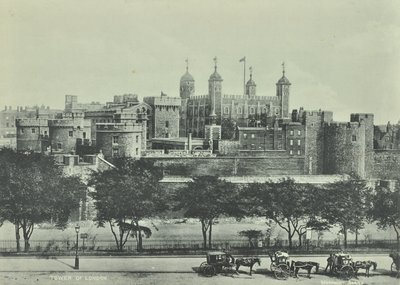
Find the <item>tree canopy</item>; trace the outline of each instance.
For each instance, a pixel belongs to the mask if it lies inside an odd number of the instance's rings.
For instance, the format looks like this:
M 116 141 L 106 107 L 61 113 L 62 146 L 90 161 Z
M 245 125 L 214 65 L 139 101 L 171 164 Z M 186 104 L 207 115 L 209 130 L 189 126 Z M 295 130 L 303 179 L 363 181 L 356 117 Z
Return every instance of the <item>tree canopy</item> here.
M 35 153 L 18 153 L 9 149 L 1 149 L 0 154 L 0 205 L 2 205 L 0 211 L 0 216 L 14 224 L 18 252 L 20 249 L 20 230 L 22 230 L 25 243 L 25 251 L 29 250 L 29 240 L 33 232 L 35 224 L 41 223 L 47 221 L 54 221 L 59 228 L 64 228 L 72 211 L 79 208 L 79 203 L 82 197 L 83 184 L 78 177 L 64 177 L 61 168 L 57 166 L 51 157 Z
M 94 204 L 97 211 L 95 221 L 99 226 L 103 227 L 108 224 L 116 242 L 118 250 L 122 251 L 125 244 L 130 236 L 135 236 L 138 241 L 138 250 L 142 250 L 142 234 L 145 233 L 149 237 L 149 229 L 139 224 L 143 219 L 153 217 L 160 214 L 167 208 L 166 203 L 166 194 L 160 187 L 158 182 L 162 177 L 162 170 L 146 159 L 136 160 L 129 158 L 119 158 L 114 161 L 115 168 L 109 169 L 102 172 L 93 172 L 89 183 L 95 190 L 89 194 L 95 199 Z
M 390 189 L 390 187 L 381 185 L 377 186 L 374 193 L 369 197 L 370 205 L 368 212 L 368 217 L 372 220 L 377 222 L 378 227 L 382 229 L 393 228 L 396 233 L 397 243 L 397 250 L 400 250 L 400 184 L 399 186 L 400 181 L 396 181 L 396 185 L 394 189 Z
M 324 223 L 318 220 L 315 215 L 312 195 L 314 186 L 307 184 L 296 184 L 294 180 L 288 178 L 282 179 L 278 182 L 268 181 L 264 183 L 258 183 L 250 184 L 245 190 L 244 196 L 247 197 L 248 213 L 252 215 L 264 216 L 268 219 L 272 219 L 277 225 L 286 231 L 289 243 L 289 248 L 293 247 L 292 239 L 297 232 L 300 237 L 305 234 L 305 230 L 308 226 L 318 230 Z
M 358 229 L 362 228 L 366 214 L 366 207 L 367 187 L 365 181 L 357 179 L 349 179 L 336 182 L 325 186 L 319 194 L 318 199 L 320 202 L 315 205 L 319 208 L 319 212 L 322 218 L 328 221 L 329 225 L 337 225 L 341 228 L 341 232 L 344 236 L 344 246 L 347 247 L 347 235 L 349 230 L 355 231 Z
M 208 247 L 211 248 L 212 244 L 212 227 L 218 217 L 222 215 L 237 217 L 241 217 L 243 214 L 238 205 L 238 189 L 231 183 L 220 179 L 216 176 L 200 176 L 198 177 L 193 177 L 193 181 L 188 183 L 187 186 L 179 190 L 175 195 L 176 206 L 175 207 L 176 210 L 184 209 L 184 216 L 190 218 L 198 218 L 201 223 L 201 227 L 202 231 L 204 248 L 207 248 L 207 232 L 208 234 Z

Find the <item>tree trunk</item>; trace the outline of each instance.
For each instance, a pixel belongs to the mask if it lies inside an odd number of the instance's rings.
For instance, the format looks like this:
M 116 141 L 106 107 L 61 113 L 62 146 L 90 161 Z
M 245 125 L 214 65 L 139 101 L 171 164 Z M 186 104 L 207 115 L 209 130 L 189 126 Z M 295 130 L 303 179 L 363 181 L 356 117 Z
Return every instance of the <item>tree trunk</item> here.
M 303 234 L 298 233 L 299 243 L 299 248 L 303 247 L 302 246 L 302 242 Z
M 292 237 L 290 223 L 288 220 L 288 232 L 287 230 L 288 234 L 289 248 L 290 249 L 292 249 Z
M 201 223 L 202 227 L 203 243 L 204 250 L 205 249 L 207 249 L 207 228 L 205 227 L 205 223 L 202 219 Z
M 209 223 L 209 241 L 208 239 L 209 245 L 209 249 L 212 249 L 212 220 L 210 220 Z
M 355 232 L 355 246 L 358 247 L 358 229 L 356 229 Z
M 138 221 L 136 224 L 138 229 L 137 233 L 138 239 L 137 249 L 139 252 L 142 251 L 143 248 L 142 243 L 142 237 L 140 227 Z
M 24 250 L 25 252 L 29 252 L 30 248 L 30 246 L 29 239 L 25 239 L 24 242 Z
M 20 252 L 21 250 L 20 244 L 20 240 L 19 223 L 16 223 L 15 226 L 16 242 L 17 252 Z

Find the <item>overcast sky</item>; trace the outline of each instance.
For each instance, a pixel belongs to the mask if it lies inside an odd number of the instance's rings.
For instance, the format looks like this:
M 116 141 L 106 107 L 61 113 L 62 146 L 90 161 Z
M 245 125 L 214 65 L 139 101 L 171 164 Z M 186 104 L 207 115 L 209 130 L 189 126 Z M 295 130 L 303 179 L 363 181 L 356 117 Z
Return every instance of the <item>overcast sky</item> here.
M 275 82 L 281 77 L 281 63 L 285 60 L 287 77 L 292 83 L 290 108 L 321 109 L 333 111 L 335 120 L 346 121 L 352 112 L 373 112 L 376 123 L 397 122 L 400 118 L 400 1 L 350 1 L 287 1 L 219 1 L 215 0 L 187 1 L 148 1 L 126 0 L 103 1 L 97 0 L 69 1 L 15 1 L 1 0 L 0 5 L 0 110 L 6 105 L 49 105 L 54 108 L 64 108 L 64 94 L 77 94 L 80 102 L 111 101 L 114 94 L 135 93 L 141 97 L 159 95 L 161 91 L 171 96 L 179 96 L 179 80 L 185 69 L 185 58 L 189 57 L 189 68 L 196 81 L 196 95 L 207 94 L 207 79 L 213 71 L 213 57 L 218 57 L 218 70 L 223 78 L 223 94 L 241 94 L 243 89 L 243 65 L 238 60 L 246 55 L 248 66 L 253 66 L 258 95 L 275 96 Z

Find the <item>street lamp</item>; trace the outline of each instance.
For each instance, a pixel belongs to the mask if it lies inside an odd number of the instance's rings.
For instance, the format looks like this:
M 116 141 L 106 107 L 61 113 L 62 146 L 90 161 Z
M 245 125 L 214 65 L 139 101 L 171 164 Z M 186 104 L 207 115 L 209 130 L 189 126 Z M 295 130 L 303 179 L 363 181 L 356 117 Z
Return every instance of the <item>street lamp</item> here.
M 79 265 L 78 248 L 78 236 L 80 228 L 80 226 L 78 225 L 75 226 L 76 238 L 76 250 L 75 261 L 75 265 L 74 269 L 79 269 Z

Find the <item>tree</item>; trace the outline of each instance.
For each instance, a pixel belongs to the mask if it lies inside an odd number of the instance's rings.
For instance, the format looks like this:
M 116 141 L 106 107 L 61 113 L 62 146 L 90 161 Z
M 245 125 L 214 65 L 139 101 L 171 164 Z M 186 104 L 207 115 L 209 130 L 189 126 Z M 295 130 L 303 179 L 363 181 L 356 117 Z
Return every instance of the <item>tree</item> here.
M 261 230 L 244 230 L 237 233 L 241 236 L 248 238 L 249 243 L 252 248 L 255 247 L 257 247 L 258 240 L 264 236 L 264 235 Z
M 221 121 L 221 138 L 224 140 L 230 140 L 235 138 L 236 130 L 236 123 L 234 120 L 226 118 L 223 118 Z
M 24 250 L 29 251 L 30 246 L 29 241 L 32 235 L 35 225 L 47 221 L 54 220 L 58 228 L 64 228 L 72 211 L 79 208 L 79 202 L 82 197 L 82 191 L 83 185 L 79 178 L 75 177 L 64 177 L 62 173 L 62 169 L 56 165 L 54 160 L 50 157 L 34 153 L 18 153 L 10 149 L 2 149 L 0 152 L 0 196 L 0 217 L 5 220 L 9 221 L 15 225 L 15 230 L 17 251 L 20 251 L 20 230 L 22 230 L 23 237 L 25 245 Z
M 311 185 L 303 184 L 296 184 L 293 179 L 282 179 L 277 182 L 268 181 L 264 183 L 255 183 L 248 186 L 244 195 L 247 199 L 248 213 L 260 216 L 264 216 L 268 219 L 272 219 L 280 227 L 286 231 L 289 243 L 289 248 L 293 248 L 293 237 L 297 232 L 301 236 L 304 234 L 303 229 L 310 227 L 317 227 L 318 224 L 313 216 L 312 205 L 309 190 L 313 188 Z
M 370 220 L 377 222 L 378 227 L 382 229 L 386 229 L 392 227 L 396 233 L 397 243 L 397 250 L 400 251 L 400 184 L 399 186 L 400 181 L 396 181 L 396 186 L 393 190 L 388 187 L 382 186 L 377 186 L 374 193 L 370 196 L 370 204 L 371 206 L 368 210 L 368 216 Z
M 142 234 L 148 237 L 151 235 L 151 230 L 139 224 L 144 218 L 150 218 L 160 214 L 167 208 L 166 203 L 166 193 L 159 187 L 159 181 L 162 177 L 162 170 L 154 165 L 154 163 L 148 160 L 136 160 L 129 158 L 119 158 L 114 161 L 115 168 L 109 169 L 102 172 L 93 172 L 89 181 L 89 185 L 93 186 L 95 190 L 89 194 L 94 200 L 94 204 L 97 211 L 95 221 L 99 227 L 103 227 L 108 224 L 115 240 L 118 250 L 122 251 L 129 237 L 133 236 L 137 238 L 137 250 L 142 251 Z
M 319 199 L 320 203 L 316 204 L 319 208 L 319 212 L 322 218 L 329 222 L 330 225 L 337 225 L 340 227 L 340 231 L 344 236 L 344 247 L 347 248 L 347 239 L 348 231 L 353 231 L 362 228 L 366 214 L 366 201 L 367 187 L 364 181 L 352 178 L 352 179 L 339 181 L 325 186 L 319 194 Z
M 188 183 L 187 185 L 176 192 L 174 200 L 176 203 L 175 210 L 184 210 L 184 216 L 190 218 L 198 218 L 201 223 L 201 227 L 203 239 L 203 245 L 206 250 L 207 247 L 207 233 L 208 235 L 208 247 L 212 248 L 212 227 L 218 217 L 222 215 L 226 215 L 238 217 L 238 218 L 242 216 L 242 211 L 237 207 L 238 195 L 238 190 L 232 183 L 221 180 L 215 176 L 200 176 L 198 177 L 193 177 L 193 181 Z

